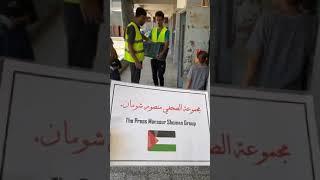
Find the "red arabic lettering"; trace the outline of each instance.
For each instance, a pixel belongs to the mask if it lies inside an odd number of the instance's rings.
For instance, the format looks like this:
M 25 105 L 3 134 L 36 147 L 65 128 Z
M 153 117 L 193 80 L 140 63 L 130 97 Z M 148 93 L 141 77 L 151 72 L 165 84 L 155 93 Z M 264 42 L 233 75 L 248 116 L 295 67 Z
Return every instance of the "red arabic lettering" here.
M 234 153 L 236 158 L 240 158 L 240 156 L 241 154 L 245 156 L 250 156 L 256 154 L 258 151 L 255 146 L 251 145 L 247 146 L 247 148 L 241 149 L 240 149 L 237 153 L 235 149 Z M 243 145 L 243 143 L 238 143 L 238 147 L 241 148 Z
M 97 139 L 93 141 L 90 142 L 89 140 L 85 139 L 82 140 L 82 143 L 84 146 L 78 150 L 72 152 L 72 154 L 79 154 L 83 152 L 89 148 L 89 147 L 94 145 L 98 146 L 102 146 L 104 145 L 104 141 L 103 134 L 101 132 L 97 132 L 96 135 Z
M 187 112 L 190 114 L 196 113 L 197 112 L 201 112 L 201 108 L 199 107 L 192 108 L 185 105 L 180 104 L 176 106 L 172 106 L 164 107 L 158 106 L 144 105 L 141 103 L 137 104 L 133 104 L 131 99 L 127 103 L 119 105 L 121 106 L 119 107 L 125 108 L 123 109 L 129 108 L 134 111 L 141 109 L 148 112 L 155 110 L 162 110 L 163 113 L 167 114 L 170 112 L 179 111 L 183 112 Z
M 99 132 L 96 133 L 96 137 L 94 140 L 90 141 L 87 139 L 83 139 L 81 140 L 81 144 L 83 145 L 80 149 L 73 151 L 72 154 L 79 154 L 85 151 L 91 146 L 103 146 L 104 144 L 104 140 L 103 133 Z M 69 126 L 67 121 L 64 121 L 64 135 L 65 143 L 68 144 L 73 144 L 78 143 L 80 138 L 77 137 L 71 138 L 70 131 L 69 133 L 70 129 L 71 126 Z M 47 146 L 51 146 L 60 142 L 61 140 L 61 134 L 59 130 L 57 130 L 56 133 L 57 134 L 57 138 L 54 140 L 50 141 L 46 141 L 46 140 L 42 135 L 39 139 L 39 137 L 35 137 L 34 140 L 37 143 L 41 142 L 40 143 L 41 145 L 47 147 Z M 52 127 L 51 123 L 49 127 L 52 128 Z
M 51 146 L 58 143 L 61 139 L 61 135 L 60 131 L 56 131 L 56 135 L 57 135 L 56 139 L 51 141 L 49 140 L 50 141 L 46 141 L 46 140 L 42 135 L 39 139 L 39 137 L 35 137 L 34 141 L 37 143 L 39 143 L 40 141 L 41 145 L 46 146 Z M 51 128 L 53 127 L 51 123 L 49 126 Z
M 64 128 L 65 142 L 68 144 L 73 144 L 78 142 L 79 138 L 76 137 L 71 139 L 71 137 L 69 140 L 69 129 L 67 121 L 64 121 Z
M 224 133 L 223 135 L 222 133 L 222 146 L 218 145 L 218 144 L 214 146 L 213 145 L 213 149 L 212 153 L 215 154 L 225 154 L 226 150 L 225 137 Z M 228 150 L 229 152 L 231 151 L 229 150 Z M 229 146 L 228 147 L 229 149 Z
M 283 145 L 279 148 L 275 150 L 270 152 L 266 152 L 264 151 L 262 152 L 258 150 L 256 146 L 252 145 L 250 145 L 244 146 L 243 142 L 232 143 L 231 139 L 229 134 L 226 134 L 222 133 L 221 138 L 221 144 L 216 144 L 210 147 L 210 153 L 214 155 L 232 155 L 237 159 L 241 158 L 242 157 L 247 157 L 255 155 L 260 152 L 261 152 L 262 159 L 255 163 L 255 165 L 260 165 L 264 163 L 270 159 L 273 158 L 273 159 L 282 158 L 286 156 L 290 156 L 289 149 L 287 145 Z
M 268 152 L 270 153 L 266 152 L 262 152 L 263 159 L 262 159 L 254 164 L 259 165 L 260 165 L 267 161 L 268 159 L 273 158 L 281 158 L 285 156 L 289 156 L 291 155 L 288 151 L 288 147 L 287 145 L 283 145 L 280 149 L 274 151 Z

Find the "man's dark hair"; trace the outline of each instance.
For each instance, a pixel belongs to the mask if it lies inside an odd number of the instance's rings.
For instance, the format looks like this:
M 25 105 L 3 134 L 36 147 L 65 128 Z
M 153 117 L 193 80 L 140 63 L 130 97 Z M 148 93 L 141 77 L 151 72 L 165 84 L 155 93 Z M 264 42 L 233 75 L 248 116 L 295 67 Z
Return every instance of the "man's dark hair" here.
M 156 17 L 160 17 L 164 18 L 164 13 L 161 11 L 157 11 L 155 15 Z
M 140 7 L 136 9 L 136 13 L 135 16 L 138 17 L 143 16 L 147 16 L 147 14 L 146 10 Z

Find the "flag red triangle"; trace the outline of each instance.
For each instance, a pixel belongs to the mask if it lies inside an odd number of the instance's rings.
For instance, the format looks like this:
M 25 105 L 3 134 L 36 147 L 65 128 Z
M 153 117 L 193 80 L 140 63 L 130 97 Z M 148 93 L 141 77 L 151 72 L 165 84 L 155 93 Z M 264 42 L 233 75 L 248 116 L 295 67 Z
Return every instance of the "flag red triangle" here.
M 148 148 L 149 150 L 153 148 L 152 147 L 158 142 L 158 140 L 155 135 L 152 131 L 148 131 Z

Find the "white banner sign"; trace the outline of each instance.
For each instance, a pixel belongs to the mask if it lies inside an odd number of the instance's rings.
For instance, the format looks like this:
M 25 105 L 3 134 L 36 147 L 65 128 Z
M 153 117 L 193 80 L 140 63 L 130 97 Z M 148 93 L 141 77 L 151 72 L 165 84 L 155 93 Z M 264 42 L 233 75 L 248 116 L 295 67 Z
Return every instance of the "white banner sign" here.
M 320 179 L 319 172 L 320 167 L 319 162 L 320 158 L 319 153 L 317 126 L 314 116 L 312 97 L 306 96 L 292 95 L 276 93 L 268 93 L 253 91 L 248 91 L 220 88 L 213 88 L 211 91 L 211 105 L 213 137 L 211 140 L 211 159 L 213 163 L 213 179 L 234 180 L 314 180 Z
M 117 82 L 112 82 L 110 91 L 111 109 L 111 120 L 110 155 L 111 165 L 125 165 L 129 166 L 140 165 L 185 165 L 210 166 L 210 155 L 209 153 L 210 143 L 209 122 L 210 124 L 208 94 L 205 92 L 192 91 L 146 86 Z
M 109 100 L 107 96 L 109 86 L 106 76 L 94 73 L 84 72 L 62 69 L 51 68 L 44 66 L 20 63 L 11 60 L 7 60 L 4 65 L 1 90 L 0 102 L 1 162 L 1 180 L 50 180 L 56 177 L 66 180 L 95 179 L 106 179 L 107 175 L 106 170 L 108 166 L 107 161 L 108 151 L 106 138 L 107 126 L 108 108 L 106 105 Z

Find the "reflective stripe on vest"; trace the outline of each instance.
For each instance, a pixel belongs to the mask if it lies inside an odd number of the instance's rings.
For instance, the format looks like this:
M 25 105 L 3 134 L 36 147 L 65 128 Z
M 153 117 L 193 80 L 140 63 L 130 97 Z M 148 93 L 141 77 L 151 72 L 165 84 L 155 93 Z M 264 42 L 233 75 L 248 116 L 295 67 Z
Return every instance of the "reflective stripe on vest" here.
M 128 30 L 128 27 L 133 26 L 135 29 L 136 34 L 135 37 L 135 41 L 133 45 L 133 48 L 135 52 L 135 54 L 138 59 L 138 60 L 142 62 L 144 59 L 144 48 L 143 39 L 140 31 L 137 25 L 133 22 L 131 22 L 127 27 Z M 127 31 L 126 29 L 125 40 L 125 54 L 124 58 L 126 61 L 134 63 L 135 61 L 129 52 L 128 43 L 128 36 Z
M 156 27 L 152 29 L 152 36 L 151 38 L 152 42 L 157 43 L 157 42 L 160 43 L 165 43 L 166 41 L 165 37 L 167 30 L 167 28 L 165 27 L 163 27 L 158 37 L 158 28 Z
M 79 4 L 80 4 L 80 0 L 64 0 L 64 2 L 68 3 Z

